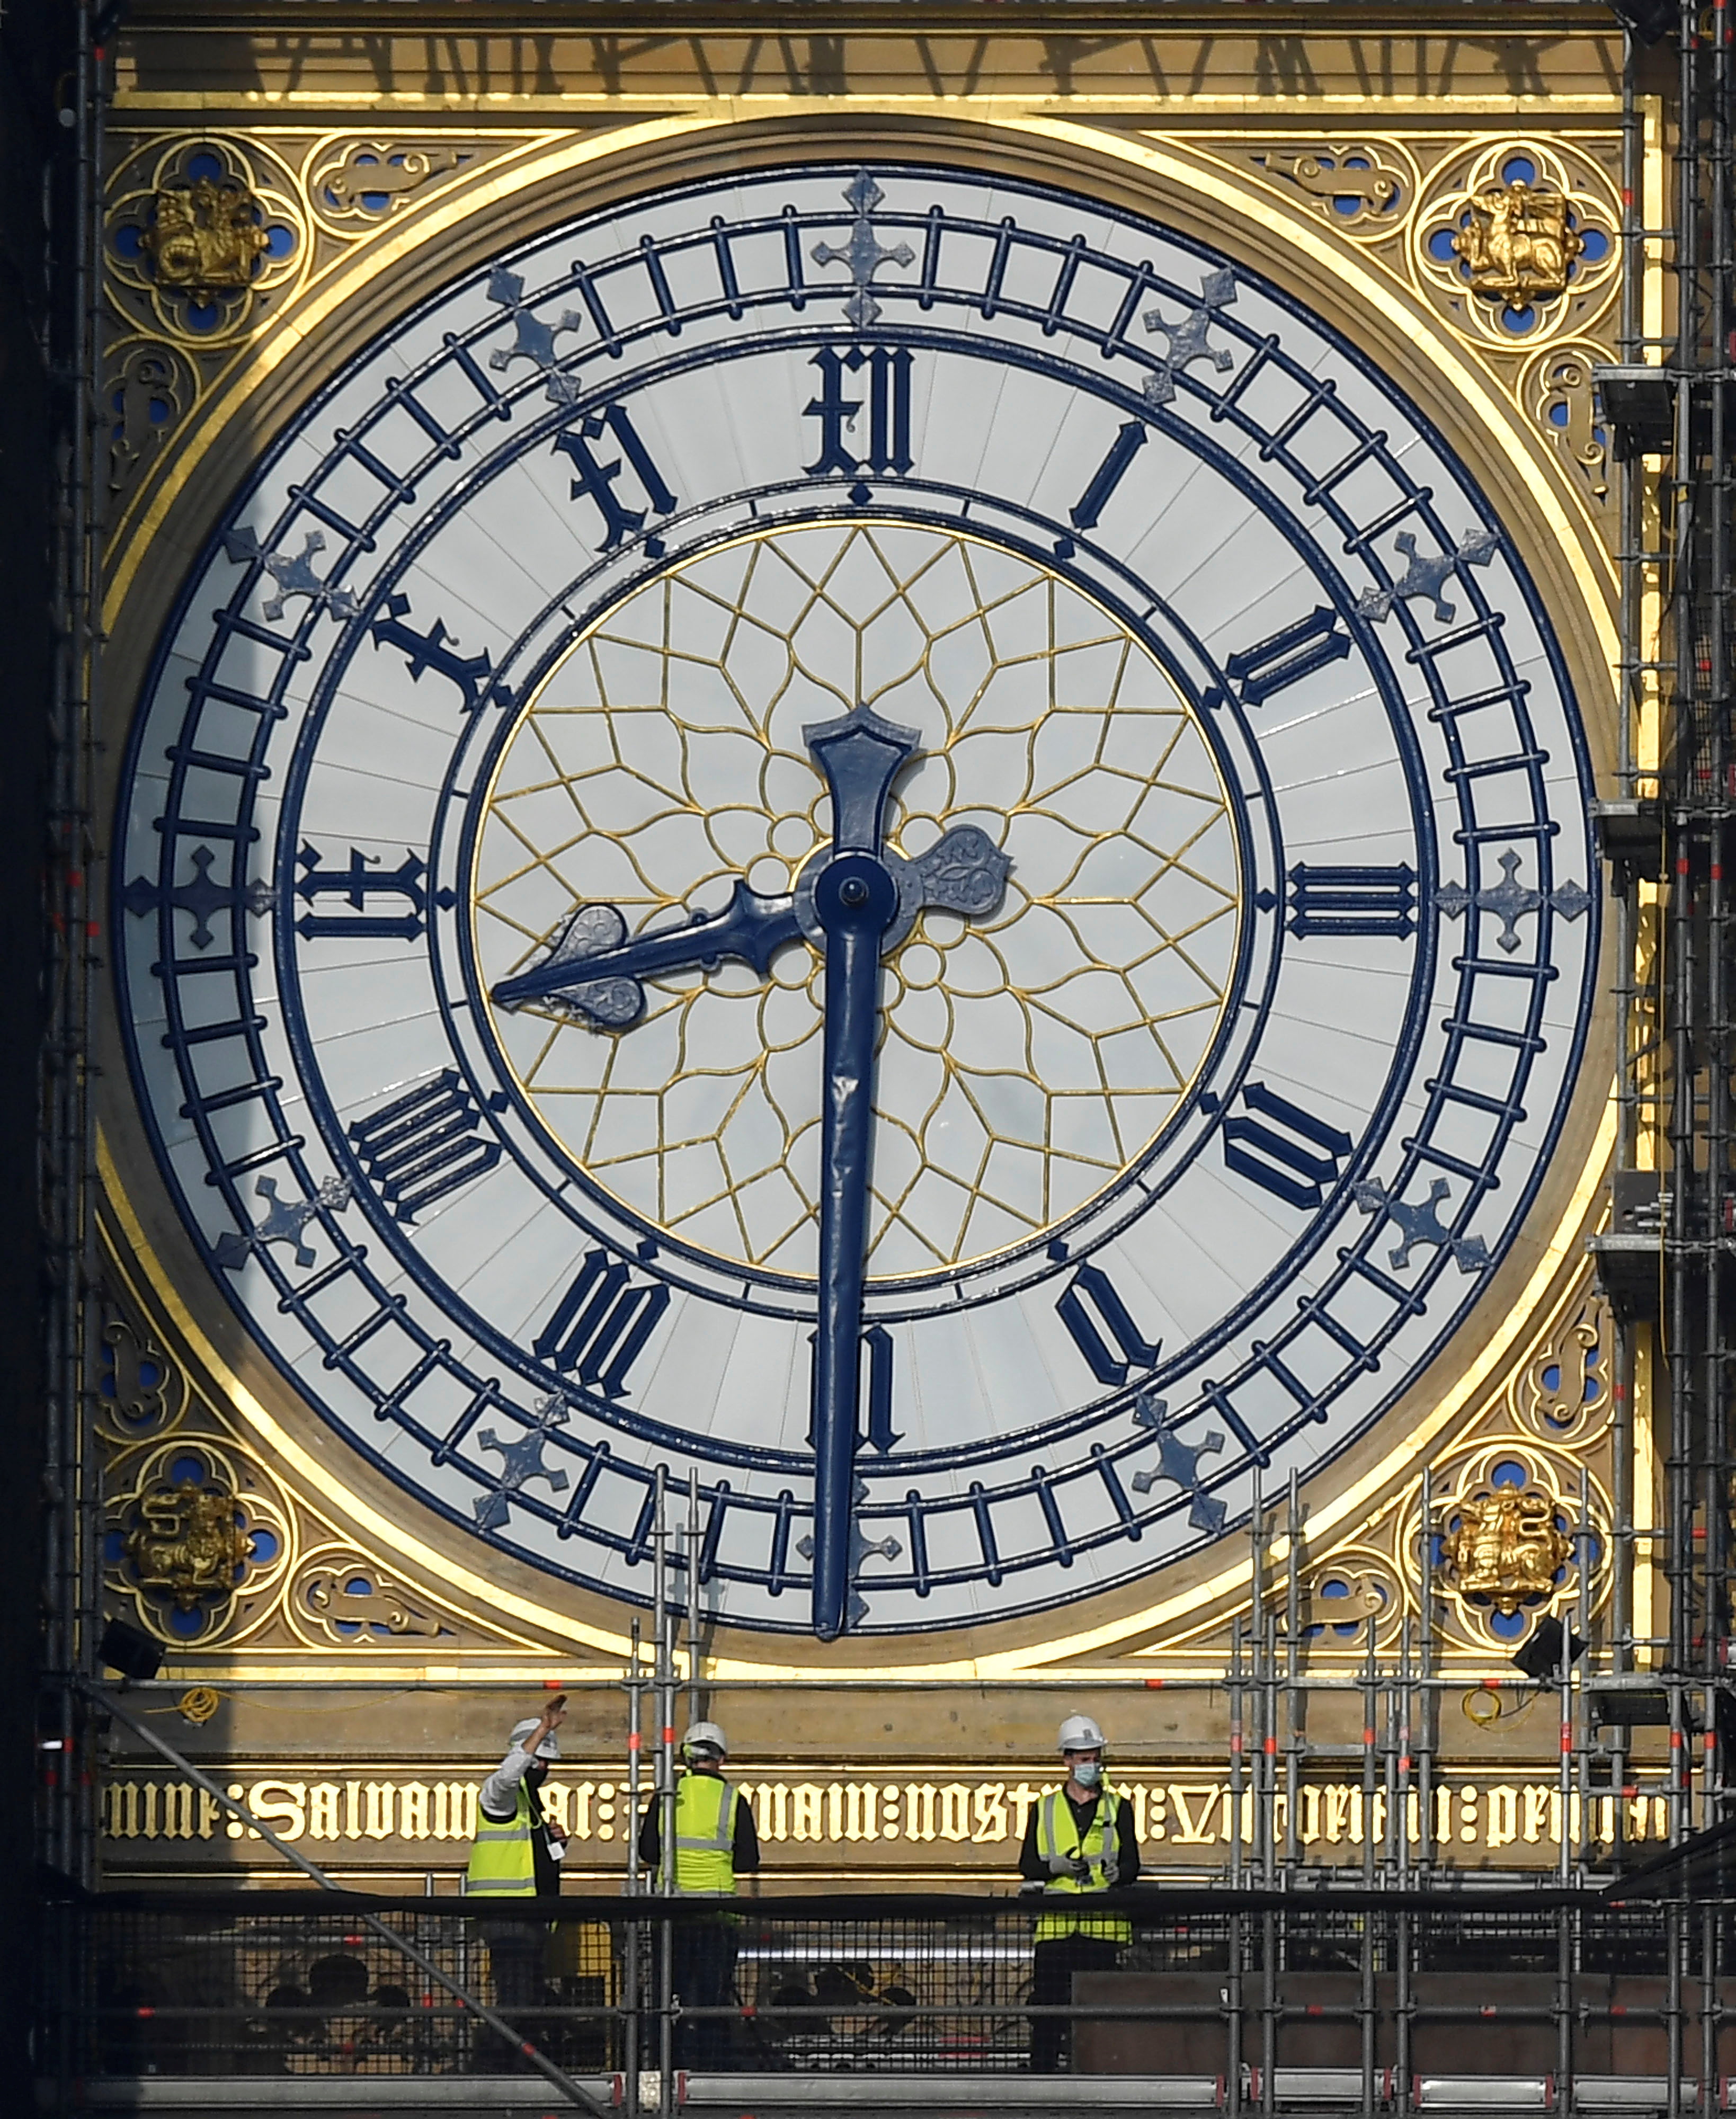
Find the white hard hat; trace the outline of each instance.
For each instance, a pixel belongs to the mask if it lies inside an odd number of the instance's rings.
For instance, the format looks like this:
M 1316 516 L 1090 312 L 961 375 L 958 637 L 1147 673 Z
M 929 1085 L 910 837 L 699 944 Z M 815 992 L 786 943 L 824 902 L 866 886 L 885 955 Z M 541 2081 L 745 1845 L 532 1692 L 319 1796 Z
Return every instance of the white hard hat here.
M 1094 1719 L 1087 1715 L 1075 1714 L 1065 1718 L 1060 1726 L 1057 1741 L 1057 1750 L 1104 1750 L 1106 1741 L 1100 1727 Z
M 713 1750 L 720 1756 L 727 1755 L 728 1747 L 724 1732 L 720 1726 L 709 1721 L 700 1721 L 690 1725 L 683 1736 L 680 1747 L 684 1756 L 702 1748 Z
M 516 1723 L 510 1732 L 509 1744 L 515 1747 L 522 1746 L 522 1740 L 531 1735 L 541 1725 L 536 1718 L 527 1718 Z M 558 1742 L 554 1734 L 549 1733 L 539 1746 L 534 1755 L 544 1760 L 557 1761 L 562 1757 Z

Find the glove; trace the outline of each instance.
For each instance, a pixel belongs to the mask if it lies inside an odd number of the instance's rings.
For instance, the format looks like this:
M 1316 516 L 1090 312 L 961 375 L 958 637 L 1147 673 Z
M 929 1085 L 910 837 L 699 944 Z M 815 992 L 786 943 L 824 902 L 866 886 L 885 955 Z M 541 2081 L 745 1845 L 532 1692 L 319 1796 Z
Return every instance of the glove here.
M 1079 1873 L 1079 1864 L 1076 1857 L 1057 1852 L 1047 1857 L 1047 1866 L 1050 1874 L 1056 1877 L 1075 1876 Z

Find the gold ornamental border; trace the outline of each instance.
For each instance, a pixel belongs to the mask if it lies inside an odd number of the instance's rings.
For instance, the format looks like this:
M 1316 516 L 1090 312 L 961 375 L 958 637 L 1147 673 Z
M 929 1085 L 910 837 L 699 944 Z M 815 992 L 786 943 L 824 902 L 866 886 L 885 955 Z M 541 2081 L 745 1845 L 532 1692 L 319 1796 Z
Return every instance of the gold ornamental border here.
M 374 336 L 425 282 L 430 252 L 445 238 L 449 276 L 564 216 L 656 184 L 774 160 L 925 156 L 1006 169 L 1010 158 L 1047 182 L 1070 181 L 1090 196 L 1151 211 L 1153 188 L 1204 229 L 1227 216 L 1242 231 L 1251 262 L 1342 321 L 1358 313 L 1382 344 L 1404 349 L 1434 392 L 1422 406 L 1443 425 L 1469 424 L 1481 438 L 1496 500 L 1520 498 L 1530 518 L 1526 555 L 1557 617 L 1596 749 L 1607 754 L 1611 726 L 1609 673 L 1617 653 L 1609 568 L 1573 521 L 1559 485 L 1492 375 L 1395 283 L 1325 225 L 1276 206 L 1269 189 L 1165 144 L 1012 109 L 992 113 L 996 122 L 909 123 L 907 112 L 852 101 L 847 123 L 785 124 L 744 123 L 727 99 L 713 108 L 564 143 L 545 155 L 492 168 L 382 234 L 308 294 L 261 341 L 250 371 L 216 392 L 118 558 L 104 613 L 119 665 L 142 670 L 169 598 L 139 578 L 147 551 L 185 563 L 234 483 L 315 385 Z M 461 1593 L 601 1659 L 611 1675 L 629 1653 L 625 1631 L 558 1611 L 437 1551 L 360 1494 L 255 1394 L 191 1310 L 148 1235 L 116 1155 L 147 1197 L 157 1184 L 134 1143 L 99 1140 L 99 1172 L 124 1238 L 178 1336 L 273 1458 L 341 1508 L 362 1532 Z M 1426 1454 L 1529 1330 L 1589 1226 L 1614 1142 L 1615 1111 L 1594 1078 L 1582 1085 L 1557 1167 L 1578 1170 L 1548 1236 L 1525 1236 L 1483 1305 L 1497 1321 L 1443 1396 L 1428 1403 L 1417 1385 L 1386 1423 L 1405 1439 L 1378 1455 L 1358 1448 L 1347 1485 L 1310 1512 L 1309 1547 L 1353 1520 Z M 1121 1607 L 1101 1624 L 1041 1634 L 1053 1619 L 1007 1622 L 1008 1648 L 898 1665 L 899 1677 L 957 1679 L 1107 1673 L 1090 1662 L 1246 1592 L 1246 1565 L 1213 1565 L 1191 1585 L 1134 1609 L 1137 1590 L 1103 1593 Z M 741 1653 L 731 1629 L 731 1652 L 706 1659 L 717 1677 L 884 1681 L 884 1644 L 873 1644 L 877 1663 L 787 1662 L 770 1642 L 765 1658 Z M 577 199 L 573 178 L 601 180 Z M 1591 1025 L 1594 1047 L 1607 1003 Z

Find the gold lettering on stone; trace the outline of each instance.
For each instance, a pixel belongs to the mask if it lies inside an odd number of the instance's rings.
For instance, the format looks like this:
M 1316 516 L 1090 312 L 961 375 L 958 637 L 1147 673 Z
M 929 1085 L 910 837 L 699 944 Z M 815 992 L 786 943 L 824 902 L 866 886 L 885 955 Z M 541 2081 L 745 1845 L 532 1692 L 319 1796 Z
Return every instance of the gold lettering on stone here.
M 1005 1787 L 998 1783 L 984 1783 L 976 1789 L 972 1798 L 973 1828 L 971 1835 L 972 1844 L 999 1843 L 1009 1835 Z M 1136 1809 L 1136 1820 L 1144 1804 L 1142 1801 Z
M 1041 1786 L 994 1780 L 898 1785 L 857 1776 L 827 1781 L 740 1783 L 764 1840 L 837 1851 L 888 1843 L 986 1850 L 987 1866 L 1012 1864 Z M 340 1783 L 276 1772 L 229 1783 L 229 1793 L 279 1838 L 369 1851 L 389 1842 L 416 1848 L 442 1842 L 462 1860 L 476 1830 L 476 1777 L 426 1781 L 375 1766 L 365 1778 Z M 1576 1847 L 1590 1830 L 1608 1843 L 1619 1823 L 1628 1842 L 1669 1838 L 1669 1798 L 1651 1787 L 1582 1798 L 1547 1783 L 1465 1783 L 1436 1787 L 1432 1837 L 1447 1859 L 1460 1848 L 1490 1852 L 1559 1846 L 1564 1829 Z M 259 1841 L 260 1835 L 203 1792 L 165 1777 L 110 1778 L 101 1792 L 104 1835 L 113 1843 Z M 1117 1790 L 1134 1807 L 1137 1834 L 1148 1847 L 1199 1847 L 1220 1859 L 1232 1832 L 1251 1846 L 1260 1817 L 1253 1792 L 1218 1782 L 1136 1782 Z M 1305 1783 L 1298 1791 L 1297 1840 L 1330 1862 L 1371 1839 L 1379 1848 L 1401 1828 L 1413 1846 L 1422 1837 L 1422 1797 L 1345 1783 Z M 625 1834 L 626 1786 L 563 1776 L 545 1786 L 542 1799 L 547 1820 L 597 1854 Z M 1288 1798 L 1279 1791 L 1271 1802 L 1270 1829 L 1280 1840 L 1288 1829 Z
M 406 1841 L 417 1842 L 425 1839 L 429 1833 L 429 1788 L 420 1782 L 408 1782 L 398 1790 L 398 1836 Z

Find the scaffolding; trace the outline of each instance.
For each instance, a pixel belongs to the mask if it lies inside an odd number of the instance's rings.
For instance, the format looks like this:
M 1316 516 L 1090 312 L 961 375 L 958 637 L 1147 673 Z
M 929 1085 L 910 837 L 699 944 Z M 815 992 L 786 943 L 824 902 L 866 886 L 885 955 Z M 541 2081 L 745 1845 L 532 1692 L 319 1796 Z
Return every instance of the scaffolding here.
M 56 179 L 45 186 L 53 243 L 62 267 L 50 354 L 57 392 L 60 502 L 54 528 L 54 652 L 44 870 L 47 1008 L 40 1063 L 39 1167 L 44 1282 L 44 1685 L 37 1720 L 43 1764 L 38 1843 L 45 1864 L 87 1885 L 96 1877 L 97 1792 L 78 1678 L 94 1673 L 100 1603 L 100 1473 L 92 1444 L 95 1337 L 100 1324 L 94 1247 L 95 1143 L 89 1092 L 93 999 L 101 970 L 95 872 L 101 858 L 92 819 L 92 782 L 101 632 L 102 512 L 97 467 L 108 430 L 100 396 L 103 231 L 101 174 L 107 80 L 97 32 L 100 0 L 79 0 L 65 107 L 72 140 Z

